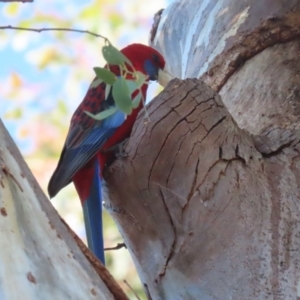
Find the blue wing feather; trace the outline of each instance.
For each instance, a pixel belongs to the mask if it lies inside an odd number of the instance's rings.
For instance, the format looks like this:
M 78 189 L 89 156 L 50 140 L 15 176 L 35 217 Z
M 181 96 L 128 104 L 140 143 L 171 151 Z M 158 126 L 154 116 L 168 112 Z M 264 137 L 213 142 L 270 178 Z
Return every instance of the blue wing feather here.
M 95 155 L 108 138 L 112 136 L 117 128 L 122 125 L 125 120 L 126 115 L 120 111 L 117 112 L 102 121 L 99 126 L 97 126 L 92 129 L 83 131 L 81 135 L 80 143 L 76 145 L 72 145 L 72 141 L 67 138 L 66 145 L 65 161 L 68 166 L 68 172 L 66 173 L 66 177 L 71 177 Z
M 97 121 L 93 122 L 93 128 L 83 128 L 80 123 L 73 123 L 69 131 L 64 148 L 57 167 L 49 183 L 48 189 L 50 197 L 54 197 L 58 192 L 58 191 L 71 182 L 72 178 L 78 170 L 86 164 L 96 154 L 107 139 L 113 135 L 117 128 L 123 124 L 127 116 L 122 112 L 118 110 L 116 113 L 101 121 Z

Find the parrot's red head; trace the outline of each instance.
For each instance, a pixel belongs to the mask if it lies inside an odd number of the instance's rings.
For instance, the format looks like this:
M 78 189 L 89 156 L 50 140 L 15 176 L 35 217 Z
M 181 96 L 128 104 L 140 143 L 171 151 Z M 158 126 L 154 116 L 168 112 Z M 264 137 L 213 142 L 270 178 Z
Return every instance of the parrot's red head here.
M 156 50 L 148 46 L 141 44 L 132 44 L 120 50 L 132 63 L 135 69 L 149 76 L 149 80 L 158 80 L 160 70 L 162 71 L 165 66 L 165 61 L 162 55 Z

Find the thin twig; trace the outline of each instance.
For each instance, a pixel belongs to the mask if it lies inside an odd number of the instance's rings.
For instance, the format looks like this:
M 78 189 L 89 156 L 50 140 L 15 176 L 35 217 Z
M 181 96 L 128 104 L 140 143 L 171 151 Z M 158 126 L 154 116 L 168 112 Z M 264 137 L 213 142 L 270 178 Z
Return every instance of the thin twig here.
M 123 281 L 132 292 L 138 300 L 141 300 L 139 296 L 137 294 L 129 284 L 126 280 L 123 280 Z
M 105 37 L 99 34 L 85 30 L 76 29 L 68 28 L 27 28 L 15 26 L 8 25 L 6 26 L 0 26 L 0 30 L 10 29 L 15 30 L 21 30 L 26 31 L 37 32 L 39 33 L 45 31 L 58 31 L 75 32 L 89 34 L 96 37 L 99 37 L 105 40 L 105 42 L 109 42 L 109 40 Z
M 126 244 L 124 243 L 118 243 L 117 246 L 108 248 L 104 248 L 104 251 L 117 250 L 123 248 L 123 247 L 127 249 Z
M 33 2 L 33 0 L 0 0 L 0 2 L 23 2 L 21 3 Z

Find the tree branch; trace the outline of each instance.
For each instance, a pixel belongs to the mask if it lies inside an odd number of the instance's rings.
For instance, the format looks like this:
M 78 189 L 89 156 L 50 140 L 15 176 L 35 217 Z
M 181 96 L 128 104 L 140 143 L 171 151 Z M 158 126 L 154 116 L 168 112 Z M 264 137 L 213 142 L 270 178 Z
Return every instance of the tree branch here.
M 56 31 L 75 32 L 89 34 L 95 37 L 99 37 L 103 39 L 107 42 L 109 41 L 107 38 L 99 34 L 85 30 L 76 29 L 68 28 L 27 28 L 15 26 L 8 25 L 6 26 L 0 26 L 0 30 L 5 30 L 9 29 L 16 30 L 21 30 L 26 31 L 37 32 L 39 33 L 45 31 Z M 1 3 L 1 0 L 0 1 Z
M 0 0 L 0 2 L 19 2 L 26 3 L 33 2 L 33 0 Z
M 44 299 L 60 299 L 64 298 L 81 299 L 95 299 L 95 297 L 108 300 L 117 299 L 129 300 L 128 298 L 102 264 L 89 250 L 79 238 L 59 216 L 38 185 L 0 119 L 0 227 L 4 237 L 0 239 L 0 260 L 5 268 L 0 268 L 1 298 L 3 292 L 6 299 L 15 299 L 17 294 L 22 293 L 23 298 L 39 299 L 42 294 Z M 11 289 L 9 283 L 18 278 L 18 290 Z M 49 294 L 49 286 L 55 286 L 55 296 Z M 67 275 L 69 285 L 64 284 L 62 279 Z M 31 287 L 32 283 L 38 286 L 34 291 Z M 18 260 L 9 260 L 11 256 L 18 257 Z M 8 275 L 7 268 L 11 269 Z
M 104 251 L 117 250 L 118 250 L 124 247 L 126 250 L 127 248 L 125 243 L 119 243 L 114 247 L 109 247 L 104 249 Z

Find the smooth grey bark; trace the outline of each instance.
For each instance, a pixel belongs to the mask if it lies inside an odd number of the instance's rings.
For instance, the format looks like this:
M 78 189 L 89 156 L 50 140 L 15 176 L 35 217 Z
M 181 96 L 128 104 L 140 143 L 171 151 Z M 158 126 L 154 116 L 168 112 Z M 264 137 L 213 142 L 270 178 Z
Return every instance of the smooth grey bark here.
M 73 232 L 65 226 L 55 210 L 38 185 L 0 119 L 0 231 L 1 235 L 0 242 L 0 300 L 39 299 L 79 299 L 128 299 L 117 286 L 103 266 L 93 256 Z M 77 239 L 77 244 L 73 239 Z M 94 264 L 95 269 L 90 263 Z

